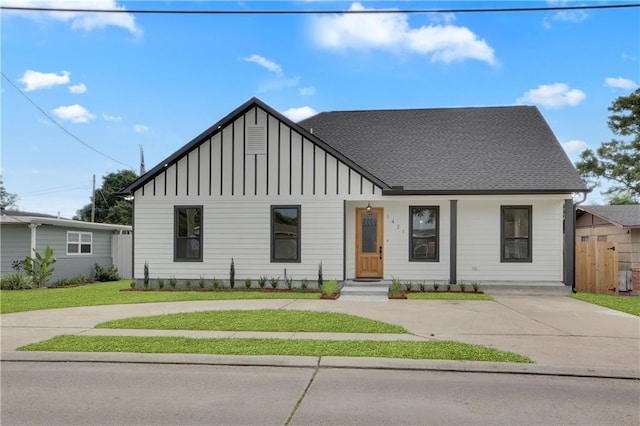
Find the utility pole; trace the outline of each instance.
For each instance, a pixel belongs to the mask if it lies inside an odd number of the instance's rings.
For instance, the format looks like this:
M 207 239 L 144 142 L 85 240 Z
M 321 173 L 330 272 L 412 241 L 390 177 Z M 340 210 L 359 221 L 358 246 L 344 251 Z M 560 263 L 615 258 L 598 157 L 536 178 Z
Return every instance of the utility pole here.
M 139 175 L 141 176 L 145 174 L 146 173 L 145 166 L 143 148 L 141 144 L 140 147 L 140 171 Z
M 92 200 L 91 220 L 91 222 L 94 222 L 95 216 L 95 198 L 96 192 L 95 185 L 96 183 L 95 174 L 93 174 L 93 181 Z

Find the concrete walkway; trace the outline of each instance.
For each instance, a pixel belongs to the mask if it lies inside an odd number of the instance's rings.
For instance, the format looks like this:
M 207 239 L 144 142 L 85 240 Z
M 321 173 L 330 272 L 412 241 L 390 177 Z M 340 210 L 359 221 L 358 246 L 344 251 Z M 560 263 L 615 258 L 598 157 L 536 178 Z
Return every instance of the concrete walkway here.
M 640 378 L 640 318 L 562 296 L 542 296 L 494 295 L 495 301 L 426 301 L 394 300 L 383 303 L 313 300 L 248 300 L 173 302 L 126 305 L 111 305 L 24 312 L 0 316 L 2 360 L 63 361 L 152 362 L 259 365 L 293 365 L 339 367 L 420 369 L 437 369 L 461 371 L 477 371 L 634 378 Z M 20 346 L 44 340 L 61 334 L 84 335 L 184 336 L 191 337 L 273 337 L 280 338 L 404 340 L 451 340 L 482 345 L 518 353 L 530 357 L 536 364 L 523 365 L 507 363 L 499 363 L 323 357 L 245 357 L 238 356 L 100 353 L 44 353 L 15 351 Z M 281 309 L 342 312 L 405 326 L 413 335 L 304 333 L 220 332 L 94 329 L 96 324 L 113 319 L 171 313 L 230 309 Z

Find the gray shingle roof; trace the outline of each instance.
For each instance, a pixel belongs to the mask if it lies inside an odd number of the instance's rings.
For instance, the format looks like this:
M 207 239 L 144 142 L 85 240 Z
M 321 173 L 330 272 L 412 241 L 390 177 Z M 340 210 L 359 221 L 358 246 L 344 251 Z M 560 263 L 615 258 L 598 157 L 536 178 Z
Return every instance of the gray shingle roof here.
M 600 217 L 626 228 L 640 228 L 640 205 L 606 205 L 602 206 L 596 205 L 587 205 L 585 206 L 578 206 L 577 209 L 582 210 Z
M 297 123 L 390 186 L 403 186 L 404 190 L 428 192 L 432 191 L 561 192 L 583 191 L 587 188 L 537 108 L 529 106 L 486 107 L 326 112 Z

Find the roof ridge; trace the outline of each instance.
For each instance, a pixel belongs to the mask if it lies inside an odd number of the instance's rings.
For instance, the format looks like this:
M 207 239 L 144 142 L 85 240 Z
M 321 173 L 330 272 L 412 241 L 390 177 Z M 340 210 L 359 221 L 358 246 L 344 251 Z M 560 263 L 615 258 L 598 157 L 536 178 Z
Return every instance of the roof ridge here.
M 392 112 L 396 111 L 400 112 L 415 111 L 459 110 L 482 109 L 486 109 L 529 108 L 537 109 L 537 107 L 533 105 L 479 105 L 475 106 L 457 106 L 435 107 L 413 108 L 393 108 L 371 109 L 336 110 L 330 111 L 323 111 L 309 118 L 317 117 L 324 114 L 339 113 L 375 112 Z

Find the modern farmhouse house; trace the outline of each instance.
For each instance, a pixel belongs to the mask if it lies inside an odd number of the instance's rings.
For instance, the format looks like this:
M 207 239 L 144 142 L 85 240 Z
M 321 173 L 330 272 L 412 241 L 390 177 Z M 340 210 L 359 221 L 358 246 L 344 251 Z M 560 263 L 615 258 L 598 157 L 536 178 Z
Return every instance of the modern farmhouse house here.
M 228 279 L 230 262 L 233 257 L 237 279 L 285 275 L 314 282 L 321 262 L 325 279 L 398 278 L 402 280 L 479 281 L 486 284 L 570 284 L 573 262 L 563 263 L 563 209 L 573 209 L 572 193 L 588 190 L 537 108 L 526 106 L 325 112 L 296 124 L 258 99 L 253 97 L 165 160 L 121 192 L 134 198 L 134 278 L 142 279 L 145 261 L 151 278 L 205 279 Z M 573 248 L 573 225 L 569 231 L 567 249 Z

